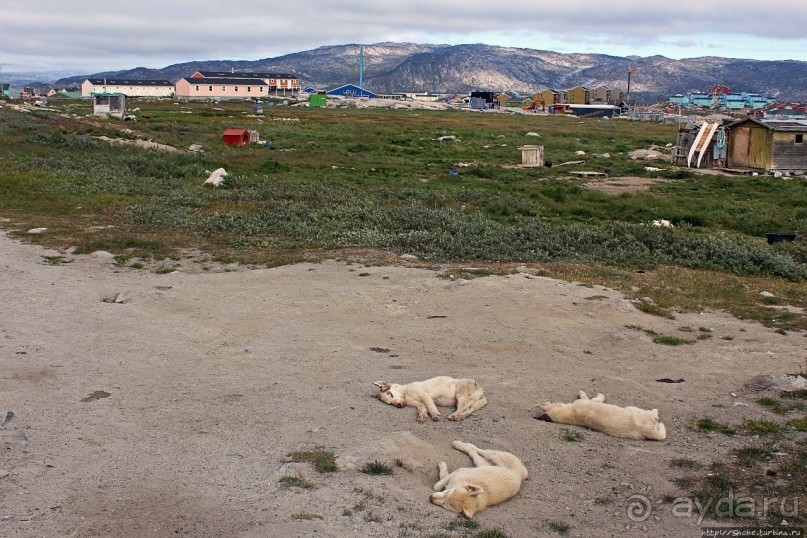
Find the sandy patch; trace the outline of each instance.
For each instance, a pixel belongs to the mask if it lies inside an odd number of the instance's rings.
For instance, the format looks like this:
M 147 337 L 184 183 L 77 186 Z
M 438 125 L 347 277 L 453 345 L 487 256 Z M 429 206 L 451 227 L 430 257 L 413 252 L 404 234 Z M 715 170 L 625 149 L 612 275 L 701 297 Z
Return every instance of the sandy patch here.
M 547 536 L 549 520 L 571 525 L 570 536 L 690 536 L 698 534 L 696 518 L 673 517 L 669 505 L 655 504 L 666 494 L 679 495 L 668 461 L 684 456 L 706 463 L 745 443 L 744 439 L 702 435 L 688 428 L 695 419 L 709 416 L 726 423 L 772 416 L 739 389 L 758 372 L 787 373 L 804 368 L 803 336 L 787 335 L 720 313 L 678 315 L 677 321 L 654 317 L 632 309 L 618 292 L 523 274 L 448 281 L 431 270 L 393 266 L 371 267 L 332 261 L 249 271 L 158 274 L 115 266 L 111 259 L 46 250 L 0 236 L 0 412 L 11 410 L 15 416 L 0 429 L 0 536 L 423 536 L 444 531 L 457 516 L 427 502 L 441 458 L 453 469 L 470 461 L 450 446 L 455 439 L 513 452 L 523 460 L 531 476 L 517 497 L 474 517 L 485 528 L 502 528 L 512 537 Z M 664 442 L 628 441 L 589 431 L 581 444 L 562 440 L 559 425 L 534 420 L 534 404 L 549 400 L 570 400 L 580 390 L 604 392 L 612 403 L 658 409 L 669 434 Z M 373 380 L 415 381 L 438 375 L 475 378 L 485 390 L 490 404 L 463 422 L 416 423 L 414 409 L 397 409 L 373 399 Z M 714 337 L 688 346 L 662 347 L 628 324 L 676 335 L 680 326 L 711 327 Z M 317 447 L 331 448 L 345 467 L 336 473 L 319 474 L 307 463 L 289 463 L 289 452 Z M 654 503 L 645 521 L 630 520 L 625 504 L 632 495 L 643 495 Z M 359 471 L 363 461 L 404 462 L 393 476 L 370 476 Z M 285 488 L 279 481 L 290 474 L 312 482 L 315 489 Z M 50 266 L 42 256 L 62 255 L 73 262 Z M 126 293 L 128 302 L 103 301 L 111 293 Z M 658 383 L 659 378 L 685 379 L 681 384 Z

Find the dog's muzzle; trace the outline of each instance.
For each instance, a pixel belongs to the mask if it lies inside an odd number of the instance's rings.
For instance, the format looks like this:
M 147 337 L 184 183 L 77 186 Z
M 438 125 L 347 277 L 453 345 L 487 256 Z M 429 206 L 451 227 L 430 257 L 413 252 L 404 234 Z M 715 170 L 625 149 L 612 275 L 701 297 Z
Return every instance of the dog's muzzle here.
M 403 408 L 405 406 L 404 403 L 396 403 L 396 407 L 399 408 Z

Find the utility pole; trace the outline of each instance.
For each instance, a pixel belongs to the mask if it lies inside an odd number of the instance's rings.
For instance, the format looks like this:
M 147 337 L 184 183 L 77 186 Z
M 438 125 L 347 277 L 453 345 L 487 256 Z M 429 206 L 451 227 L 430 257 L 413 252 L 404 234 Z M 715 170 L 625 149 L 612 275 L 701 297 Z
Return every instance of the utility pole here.
M 628 68 L 627 72 L 628 74 L 627 83 L 627 87 L 626 102 L 629 108 L 630 104 L 630 100 L 631 93 L 630 95 L 631 85 L 631 75 L 639 68 Z

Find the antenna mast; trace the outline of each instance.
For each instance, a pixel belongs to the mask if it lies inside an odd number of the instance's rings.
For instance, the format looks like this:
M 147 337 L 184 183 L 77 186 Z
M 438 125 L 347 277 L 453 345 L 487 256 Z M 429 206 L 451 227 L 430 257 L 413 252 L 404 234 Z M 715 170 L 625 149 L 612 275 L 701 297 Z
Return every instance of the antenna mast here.
M 359 69 L 359 88 L 363 88 L 363 47 L 360 47 Z

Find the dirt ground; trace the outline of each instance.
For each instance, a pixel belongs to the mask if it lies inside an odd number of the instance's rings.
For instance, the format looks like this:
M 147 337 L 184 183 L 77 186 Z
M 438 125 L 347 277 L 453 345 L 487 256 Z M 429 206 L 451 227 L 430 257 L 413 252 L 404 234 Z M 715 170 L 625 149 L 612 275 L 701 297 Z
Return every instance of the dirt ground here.
M 440 278 L 437 271 L 395 265 L 369 266 L 333 261 L 254 270 L 212 267 L 202 259 L 184 261 L 182 271 L 166 274 L 116 266 L 104 253 L 78 256 L 20 243 L 0 233 L 0 412 L 13 411 L 13 418 L 0 428 L 0 536 L 77 536 L 355 537 L 451 535 L 463 519 L 427 502 L 442 459 L 453 469 L 471 462 L 450 446 L 457 439 L 517 454 L 531 475 L 516 498 L 474 516 L 481 529 L 500 529 L 512 537 L 551 536 L 566 524 L 569 536 L 699 536 L 697 516 L 675 517 L 662 497 L 685 494 L 670 481 L 680 475 L 668 465 L 672 458 L 687 457 L 706 463 L 723 457 L 743 439 L 693 432 L 691 422 L 706 415 L 727 423 L 772 416 L 741 388 L 756 373 L 784 374 L 804 369 L 804 335 L 786 335 L 721 313 L 681 314 L 674 321 L 641 313 L 614 290 L 557 281 L 523 272 L 468 280 Z M 612 403 L 658 409 L 669 433 L 666 441 L 627 441 L 588 431 L 581 443 L 564 440 L 562 426 L 535 420 L 533 406 L 547 400 L 572 400 L 579 390 L 604 392 Z M 372 398 L 375 380 L 410 382 L 438 375 L 475 378 L 485 390 L 490 404 L 465 421 L 417 424 L 413 408 L 397 409 Z M 682 326 L 711 328 L 713 338 L 678 347 L 655 344 L 645 333 L 628 325 L 679 335 Z M 319 474 L 307 463 L 288 463 L 291 451 L 330 448 L 338 457 L 339 472 Z M 392 477 L 361 473 L 361 465 L 376 460 L 394 467 Z M 314 483 L 314 489 L 286 487 L 279 481 L 287 475 Z M 629 512 L 628 499 L 650 501 L 650 513 Z M 658 378 L 685 379 L 678 384 L 658 383 Z
M 654 184 L 669 182 L 667 178 L 646 178 L 630 176 L 623 176 L 625 177 L 596 179 L 583 185 L 591 189 L 614 195 L 629 194 L 634 194 L 640 192 L 649 191 Z

